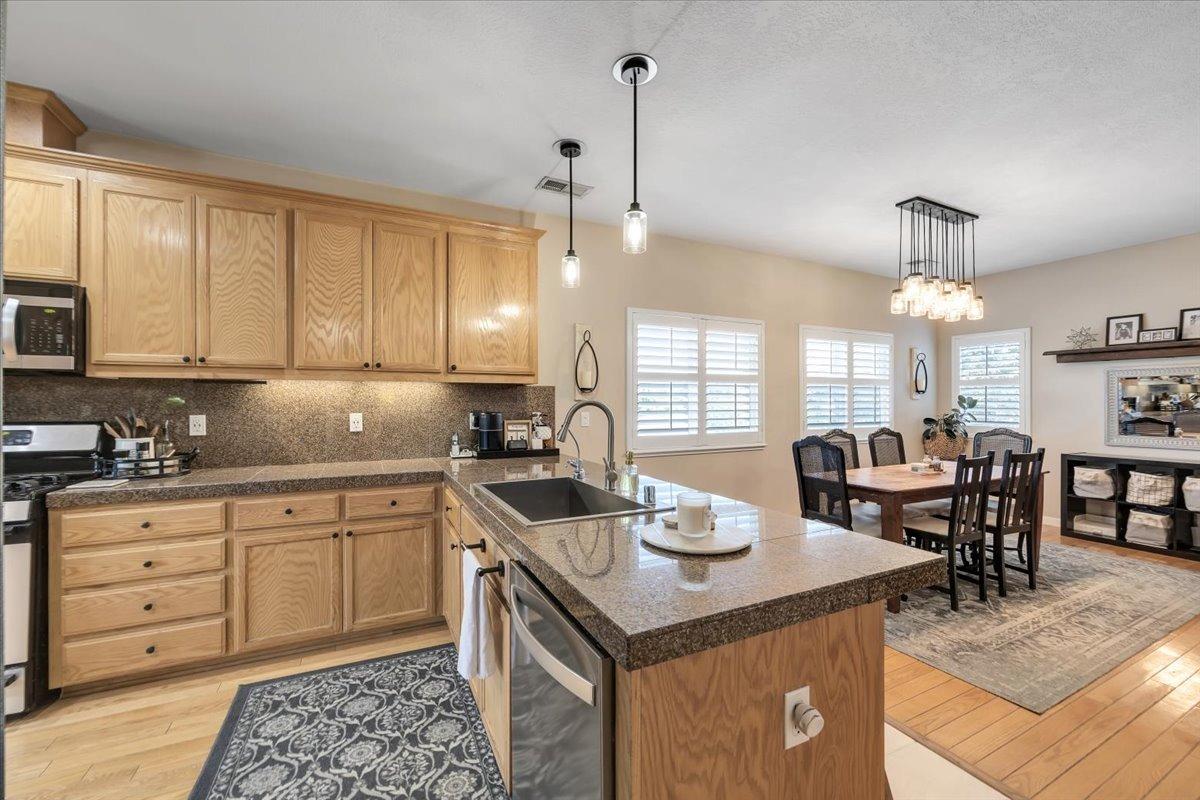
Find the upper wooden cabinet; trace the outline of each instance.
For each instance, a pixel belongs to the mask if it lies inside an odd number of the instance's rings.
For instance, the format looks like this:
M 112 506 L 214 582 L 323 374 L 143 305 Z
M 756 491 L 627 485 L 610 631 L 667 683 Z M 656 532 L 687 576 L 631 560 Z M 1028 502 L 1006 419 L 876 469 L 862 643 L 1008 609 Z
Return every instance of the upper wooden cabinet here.
M 373 225 L 372 253 L 373 287 L 373 335 L 374 368 L 397 371 L 438 373 L 442 371 L 444 362 L 445 330 L 446 233 L 443 229 L 376 220 Z
M 362 369 L 370 367 L 371 349 L 371 251 L 370 222 L 368 218 L 315 210 L 300 210 L 295 213 L 295 271 L 294 353 L 297 368 L 336 369 Z
M 287 208 L 283 205 L 236 194 L 202 194 L 196 198 L 196 347 L 198 364 L 211 366 L 286 367 L 287 360 Z
M 532 242 L 454 233 L 449 235 L 448 360 L 450 372 L 457 374 L 505 375 L 535 375 L 537 366 L 537 248 Z
M 79 236 L 78 231 L 80 184 L 86 173 L 74 167 L 10 158 L 5 163 L 4 190 L 4 271 L 7 276 L 40 280 L 76 281 L 78 275 Z
M 180 365 L 192 363 L 195 353 L 194 302 L 194 260 L 193 193 L 188 187 L 171 182 L 90 171 L 88 182 L 87 237 L 85 241 L 85 279 L 90 299 L 92 360 L 99 363 Z

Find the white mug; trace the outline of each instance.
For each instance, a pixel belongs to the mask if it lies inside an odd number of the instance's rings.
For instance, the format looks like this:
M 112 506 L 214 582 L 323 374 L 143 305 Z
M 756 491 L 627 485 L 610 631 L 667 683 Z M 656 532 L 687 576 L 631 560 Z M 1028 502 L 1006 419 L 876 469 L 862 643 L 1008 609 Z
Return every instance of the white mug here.
M 711 510 L 711 495 L 701 492 L 683 492 L 676 497 L 677 532 L 683 536 L 697 538 L 709 535 L 712 521 L 715 517 Z

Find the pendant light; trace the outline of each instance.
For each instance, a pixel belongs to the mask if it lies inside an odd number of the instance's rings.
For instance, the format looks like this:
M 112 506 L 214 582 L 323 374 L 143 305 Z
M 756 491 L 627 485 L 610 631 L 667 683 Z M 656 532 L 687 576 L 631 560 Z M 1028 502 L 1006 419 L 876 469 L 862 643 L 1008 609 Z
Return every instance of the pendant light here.
M 897 288 L 890 292 L 889 313 L 951 322 L 982 319 L 984 314 L 983 297 L 978 294 L 975 267 L 974 223 L 978 216 L 922 197 L 914 197 L 896 204 L 900 211 L 900 235 L 897 270 Z M 907 227 L 908 261 L 905 261 L 905 227 Z M 967 248 L 968 224 L 970 241 L 969 264 Z
M 614 78 L 624 85 L 631 86 L 633 90 L 633 197 L 630 207 L 625 213 L 623 221 L 623 252 L 630 254 L 645 253 L 647 236 L 647 217 L 637 201 L 637 96 L 638 86 L 647 83 L 655 77 L 658 67 L 656 61 L 649 55 L 638 53 L 624 55 L 614 63 L 612 71 Z
M 573 247 L 573 201 L 574 197 L 573 178 L 573 161 L 583 153 L 583 144 L 577 140 L 567 139 L 556 141 L 554 147 L 559 154 L 568 160 L 569 182 L 568 188 L 569 206 L 569 241 L 568 248 L 561 261 L 561 279 L 563 288 L 573 289 L 579 287 L 581 279 L 581 263 Z

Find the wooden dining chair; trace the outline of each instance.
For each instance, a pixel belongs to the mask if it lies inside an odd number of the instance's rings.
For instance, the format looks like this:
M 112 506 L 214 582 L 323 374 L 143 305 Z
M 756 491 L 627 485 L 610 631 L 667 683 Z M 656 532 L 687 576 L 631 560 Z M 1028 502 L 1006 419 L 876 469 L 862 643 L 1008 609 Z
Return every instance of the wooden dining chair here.
M 792 448 L 803 518 L 828 522 L 839 527 L 879 538 L 883 535 L 879 518 L 860 514 L 861 505 L 850 502 L 846 481 L 846 457 L 844 449 L 820 436 L 811 436 L 793 442 Z
M 1011 569 L 1027 575 L 1030 590 L 1036 590 L 1036 564 L 1034 554 L 1034 532 L 1037 521 L 1037 497 L 1040 486 L 1045 453 L 1044 448 L 1038 448 L 1034 453 L 1021 454 L 1005 451 L 1002 465 L 1002 471 L 997 510 L 987 514 L 987 529 L 991 536 L 992 560 L 1000 596 L 1007 596 L 1006 570 Z M 1008 550 L 1016 550 L 1020 564 L 1007 564 L 1005 554 Z M 1007 536 L 1018 536 L 1015 548 L 1006 545 Z
M 860 467 L 857 438 L 853 434 L 841 429 L 832 429 L 821 436 L 825 441 L 833 443 L 843 450 L 847 469 L 856 469 Z
M 1032 449 L 1032 437 L 1007 428 L 996 428 L 992 430 L 976 433 L 973 438 L 973 445 L 972 456 L 978 458 L 989 452 L 996 453 L 995 457 L 998 461 L 1005 452 L 1011 451 L 1020 454 L 1030 453 Z
M 988 491 L 990 485 L 993 456 L 991 451 L 984 456 L 972 459 L 960 454 L 957 460 L 954 491 L 949 519 L 928 516 L 904 522 L 904 530 L 925 549 L 935 549 L 945 553 L 947 560 L 948 588 L 952 610 L 957 611 L 959 607 L 957 585 L 959 578 L 978 584 L 980 602 L 986 602 L 988 578 L 986 574 L 986 520 Z M 973 573 L 960 569 L 957 562 L 960 547 L 969 547 L 974 551 Z
M 868 446 L 873 466 L 892 466 L 906 463 L 903 438 L 901 434 L 886 427 L 883 427 L 870 434 L 868 438 Z

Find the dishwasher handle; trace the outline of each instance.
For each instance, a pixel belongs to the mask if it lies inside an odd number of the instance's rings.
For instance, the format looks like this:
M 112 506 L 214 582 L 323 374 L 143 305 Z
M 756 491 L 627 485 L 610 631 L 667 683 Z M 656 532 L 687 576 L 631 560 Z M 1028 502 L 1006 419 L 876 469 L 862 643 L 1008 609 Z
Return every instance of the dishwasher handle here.
M 573 695 L 593 708 L 596 704 L 596 684 L 581 675 L 553 656 L 536 637 L 526 624 L 521 613 L 522 608 L 532 608 L 545 616 L 547 612 L 554 614 L 552 609 L 537 608 L 542 605 L 534 599 L 531 603 L 519 595 L 520 589 L 514 584 L 510 584 L 509 591 L 511 612 L 511 620 L 515 633 L 535 661 L 562 686 Z

